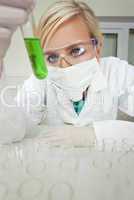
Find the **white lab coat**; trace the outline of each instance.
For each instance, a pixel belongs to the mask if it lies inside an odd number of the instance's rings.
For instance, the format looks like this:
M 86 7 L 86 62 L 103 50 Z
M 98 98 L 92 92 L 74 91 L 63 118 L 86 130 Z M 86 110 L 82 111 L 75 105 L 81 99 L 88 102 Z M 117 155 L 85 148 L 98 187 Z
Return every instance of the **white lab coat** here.
M 134 116 L 134 66 L 128 64 L 127 62 L 114 57 L 109 57 L 105 58 L 100 58 L 100 74 L 98 74 L 92 82 L 87 94 L 87 98 L 84 106 L 80 114 L 78 116 L 76 113 L 71 102 L 59 88 L 55 88 L 49 79 L 39 80 L 32 75 L 29 79 L 25 81 L 23 86 L 18 93 L 17 98 L 17 102 L 19 106 L 24 109 L 27 114 L 28 118 L 36 124 L 40 124 L 40 123 L 54 126 L 56 125 L 71 124 L 75 126 L 83 126 L 91 124 L 92 122 L 104 120 L 115 120 L 117 117 L 117 113 L 118 109 L 126 113 L 131 116 Z

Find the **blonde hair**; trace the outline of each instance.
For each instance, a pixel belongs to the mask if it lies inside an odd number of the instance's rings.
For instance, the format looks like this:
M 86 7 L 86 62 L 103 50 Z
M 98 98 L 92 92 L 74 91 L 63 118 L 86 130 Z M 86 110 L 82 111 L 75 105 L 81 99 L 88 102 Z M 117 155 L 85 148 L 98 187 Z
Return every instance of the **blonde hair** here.
M 102 40 L 102 35 L 100 31 L 98 19 L 93 11 L 86 3 L 82 1 L 70 0 L 59 0 L 50 6 L 45 13 L 41 18 L 38 25 L 36 30 L 35 31 L 35 35 L 41 39 L 41 44 L 43 48 L 44 48 L 47 43 L 51 38 L 60 25 L 71 18 L 75 16 L 81 16 L 84 21 L 86 24 L 89 30 L 89 33 L 91 36 L 97 38 L 99 42 L 100 41 Z

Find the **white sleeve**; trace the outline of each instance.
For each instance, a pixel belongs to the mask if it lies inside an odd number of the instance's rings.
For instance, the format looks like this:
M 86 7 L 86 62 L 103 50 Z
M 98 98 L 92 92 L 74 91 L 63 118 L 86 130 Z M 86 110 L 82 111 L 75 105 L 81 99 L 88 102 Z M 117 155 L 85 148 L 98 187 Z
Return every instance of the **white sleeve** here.
M 102 140 L 110 138 L 115 140 L 119 142 L 120 141 L 125 138 L 131 139 L 133 138 L 134 140 L 134 123 L 132 122 L 123 121 L 117 120 L 107 120 L 103 121 L 98 121 L 93 123 L 93 124 L 95 131 L 96 139 L 98 140 Z
M 19 89 L 16 99 L 17 103 L 17 106 L 21 108 L 26 114 L 27 120 L 32 123 L 36 125 L 42 123 L 40 122 L 44 119 L 46 111 L 46 105 L 45 101 L 46 97 L 45 90 L 46 92 L 46 80 L 39 80 L 35 78 L 33 74 L 29 79 L 25 81 L 23 86 Z
M 25 116 L 22 111 L 21 113 L 20 110 L 15 106 L 11 107 L 0 105 L 0 144 L 7 144 L 18 141 L 22 140 L 25 137 L 26 133 L 26 125 Z
M 1 65 L 0 68 L 0 107 L 0 144 L 7 144 L 18 141 L 22 140 L 25 137 L 26 133 L 26 127 L 25 114 L 22 112 L 20 110 L 16 105 L 13 99 L 11 98 L 10 93 L 6 93 L 8 88 L 6 82 L 5 82 L 6 80 L 3 73 L 2 72 L 3 67 Z M 8 100 L 9 98 L 9 102 Z
M 123 61 L 120 60 L 119 65 L 120 70 L 119 71 L 119 85 L 120 89 L 119 96 L 119 109 L 125 113 L 126 113 L 131 116 L 134 116 L 134 66 L 128 64 L 127 62 Z

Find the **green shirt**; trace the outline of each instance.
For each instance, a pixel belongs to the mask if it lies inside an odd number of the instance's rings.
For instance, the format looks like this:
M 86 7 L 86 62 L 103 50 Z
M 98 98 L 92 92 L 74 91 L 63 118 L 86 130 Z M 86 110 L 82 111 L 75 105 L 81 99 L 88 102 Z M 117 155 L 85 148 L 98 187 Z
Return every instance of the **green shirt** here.
M 73 102 L 73 104 L 75 112 L 79 115 L 79 114 L 81 111 L 84 105 L 85 101 L 86 100 L 79 100 L 81 101 Z
M 74 102 L 73 103 L 74 108 L 75 112 L 79 115 L 79 114 L 81 111 L 85 103 L 85 100 L 87 96 L 87 92 L 89 87 L 83 92 L 83 97 L 80 101 Z

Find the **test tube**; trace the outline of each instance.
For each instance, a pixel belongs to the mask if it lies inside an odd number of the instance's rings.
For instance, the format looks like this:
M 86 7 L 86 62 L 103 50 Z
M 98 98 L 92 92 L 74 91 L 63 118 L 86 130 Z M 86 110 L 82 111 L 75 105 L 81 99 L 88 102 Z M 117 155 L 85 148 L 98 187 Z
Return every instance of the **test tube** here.
M 27 51 L 31 64 L 34 75 L 39 79 L 43 79 L 47 77 L 48 73 L 47 67 L 46 65 L 45 58 L 42 47 L 41 48 L 41 43 L 39 38 L 37 38 L 34 34 L 35 27 L 36 27 L 34 18 L 33 14 L 34 13 L 30 14 L 28 22 L 22 26 L 21 27 L 21 32 L 24 39 L 25 44 Z

